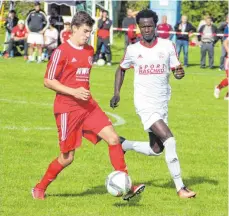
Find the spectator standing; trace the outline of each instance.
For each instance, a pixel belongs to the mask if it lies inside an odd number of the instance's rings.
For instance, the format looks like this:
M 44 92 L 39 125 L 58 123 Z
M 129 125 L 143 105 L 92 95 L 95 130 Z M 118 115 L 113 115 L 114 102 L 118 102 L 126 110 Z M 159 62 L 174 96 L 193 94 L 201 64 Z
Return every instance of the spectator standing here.
M 127 9 L 127 16 L 123 19 L 122 24 L 122 28 L 128 28 L 129 30 L 125 32 L 125 47 L 126 47 L 130 44 L 134 43 L 136 38 L 136 32 L 134 30 L 136 27 L 136 22 L 132 9 Z
M 195 32 L 196 30 L 196 29 L 192 24 L 188 22 L 188 20 L 187 16 L 183 15 L 181 18 L 181 22 L 177 23 L 174 28 L 176 32 L 181 33 L 182 34 L 180 34 L 177 34 L 177 38 L 176 47 L 178 55 L 180 58 L 180 53 L 182 48 L 183 48 L 184 58 L 184 66 L 187 67 L 188 65 L 188 57 L 189 39 L 189 35 L 185 34 L 183 34 L 182 33 L 188 33 Z
M 71 27 L 71 23 L 67 21 L 64 23 L 64 29 L 61 31 L 60 36 L 61 43 L 66 43 L 69 38 L 70 40 L 71 33 L 72 35 Z
M 98 20 L 98 37 L 97 48 L 96 53 L 94 57 L 94 64 L 96 64 L 98 59 L 101 52 L 101 49 L 104 44 L 105 47 L 105 52 L 107 56 L 107 65 L 110 66 L 111 66 L 111 61 L 112 57 L 110 45 L 110 28 L 112 24 L 112 22 L 108 17 L 108 11 L 104 10 L 102 13 L 102 18 Z
M 206 25 L 201 26 L 201 27 L 199 31 L 200 35 L 198 36 L 198 40 L 201 41 L 201 61 L 200 65 L 201 68 L 205 68 L 206 66 L 206 53 L 208 53 L 209 61 L 209 68 L 212 69 L 214 68 L 214 46 L 217 41 L 218 37 L 213 34 L 216 34 L 217 32 L 217 27 L 212 24 L 212 20 L 209 16 L 206 20 Z
M 10 10 L 10 11 L 7 18 L 5 23 L 4 25 L 7 32 L 9 36 L 10 39 L 10 35 L 13 28 L 14 27 L 16 26 L 18 22 L 18 18 L 17 18 L 15 10 Z
M 198 33 L 200 29 L 203 25 L 206 25 L 206 18 L 207 20 L 210 16 L 209 15 L 205 15 L 201 21 L 200 22 L 197 28 Z M 213 25 L 213 22 L 212 23 Z
M 223 46 L 223 42 L 227 37 L 228 36 L 225 36 L 220 38 L 221 40 L 221 50 L 220 65 L 219 69 L 220 71 L 225 69 L 224 67 L 225 63 L 224 65 L 226 55 L 226 51 L 224 45 Z M 218 32 L 222 34 L 222 33 L 227 34 L 228 34 L 228 14 L 226 17 L 226 21 L 220 23 L 219 27 L 218 28 Z
M 58 34 L 59 35 L 60 35 L 60 33 L 64 28 L 64 21 L 62 16 L 58 14 L 58 10 L 56 6 L 52 6 L 51 9 L 51 15 L 49 19 L 50 23 L 51 21 L 53 25 L 52 25 L 56 30 L 57 28 Z M 58 38 L 58 44 L 61 44 L 61 41 L 59 36 Z
M 168 32 L 173 30 L 171 25 L 167 23 L 167 17 L 168 16 L 164 15 L 162 17 L 162 23 L 157 25 L 157 30 L 159 31 L 163 31 Z M 174 36 L 169 34 L 170 33 L 158 33 L 158 37 L 165 39 L 170 39 Z
M 44 43 L 44 37 L 43 35 L 46 29 L 48 28 L 49 24 L 46 14 L 40 9 L 40 4 L 39 2 L 35 2 L 35 9 L 29 12 L 29 13 L 26 19 L 26 26 L 28 33 L 28 38 L 27 42 L 29 45 L 28 54 L 29 54 L 28 58 L 28 62 L 32 62 L 35 61 L 33 54 L 33 53 L 35 46 L 35 44 L 38 50 L 38 59 L 37 63 L 41 63 L 42 59 L 42 47 Z
M 27 42 L 27 38 L 28 34 L 24 24 L 24 20 L 19 20 L 18 23 L 18 25 L 13 28 L 11 32 L 11 39 L 10 39 L 8 48 L 7 52 L 4 56 L 5 58 L 12 57 L 14 56 L 13 51 L 14 46 L 23 46 L 24 48 L 24 59 L 27 60 L 27 53 L 28 49 Z

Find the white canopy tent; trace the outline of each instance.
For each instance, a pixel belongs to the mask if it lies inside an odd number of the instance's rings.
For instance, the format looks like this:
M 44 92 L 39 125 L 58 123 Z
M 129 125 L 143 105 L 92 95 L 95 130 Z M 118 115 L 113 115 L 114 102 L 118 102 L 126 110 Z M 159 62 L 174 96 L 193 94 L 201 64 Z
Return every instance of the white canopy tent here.
M 51 5 L 53 5 L 66 6 L 70 8 L 70 14 L 66 15 L 60 14 L 63 15 L 64 20 L 65 19 L 72 18 L 76 12 L 76 11 L 82 9 L 82 8 L 79 9 L 79 5 L 81 4 L 83 4 L 85 5 L 85 9 L 97 22 L 96 13 L 97 8 L 104 9 L 108 11 L 109 13 L 109 17 L 112 21 L 113 17 L 112 2 L 112 0 L 102 0 L 104 1 L 96 0 L 79 1 L 73 0 L 64 0 L 66 1 L 58 0 L 45 0 L 44 9 L 47 14 L 50 15 L 49 10 L 50 12 Z M 113 30 L 111 27 L 110 34 L 110 39 L 111 45 L 113 42 Z M 91 44 L 94 45 L 94 36 L 92 33 L 91 40 Z M 92 32 L 96 31 L 96 26 L 97 28 L 96 24 L 94 27 L 94 31 Z

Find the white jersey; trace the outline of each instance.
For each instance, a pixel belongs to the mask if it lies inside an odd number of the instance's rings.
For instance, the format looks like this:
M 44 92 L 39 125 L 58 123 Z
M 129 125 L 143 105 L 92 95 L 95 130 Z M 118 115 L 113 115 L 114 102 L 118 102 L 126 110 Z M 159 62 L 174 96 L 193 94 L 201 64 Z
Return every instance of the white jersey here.
M 134 101 L 137 111 L 148 107 L 157 106 L 157 103 L 163 103 L 168 101 L 170 96 L 170 90 L 169 81 L 170 69 L 180 65 L 180 63 L 176 54 L 175 46 L 173 44 L 170 40 L 158 38 L 151 47 L 146 47 L 142 42 L 138 42 L 132 45 L 128 46 L 124 57 L 120 65 L 121 68 L 126 69 L 130 68 L 132 65 L 134 68 Z
M 150 47 L 146 47 L 141 41 L 134 44 L 128 46 L 122 62 L 120 63 L 120 67 L 124 69 L 129 69 L 130 67 L 134 67 L 134 102 L 136 111 L 140 116 L 143 123 L 148 120 L 152 114 L 156 113 L 161 112 L 162 109 L 166 113 L 171 91 L 169 83 L 170 69 L 176 67 L 180 65 L 176 52 L 174 44 L 170 40 L 166 39 L 158 38 Z M 144 114 L 144 118 L 142 117 Z

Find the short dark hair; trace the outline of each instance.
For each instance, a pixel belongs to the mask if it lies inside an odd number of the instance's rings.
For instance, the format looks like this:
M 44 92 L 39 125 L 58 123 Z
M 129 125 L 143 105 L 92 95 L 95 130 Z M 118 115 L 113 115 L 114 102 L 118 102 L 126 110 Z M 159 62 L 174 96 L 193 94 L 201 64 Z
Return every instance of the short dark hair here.
M 16 14 L 16 11 L 14 10 L 10 10 L 9 13 L 13 13 Z
M 137 14 L 136 19 L 137 24 L 139 24 L 140 17 L 141 18 L 153 18 L 153 20 L 155 24 L 156 25 L 158 21 L 158 17 L 157 15 L 154 11 L 147 9 L 145 9 L 141 11 Z
M 106 10 L 102 10 L 102 13 L 104 13 L 104 12 L 108 14 L 108 11 Z
M 36 6 L 40 5 L 39 6 L 41 5 L 39 1 L 37 1 L 33 4 Z
M 71 27 L 74 26 L 79 27 L 84 24 L 90 27 L 92 27 L 93 26 L 95 22 L 89 14 L 84 11 L 80 11 L 76 13 L 73 18 L 71 23 Z

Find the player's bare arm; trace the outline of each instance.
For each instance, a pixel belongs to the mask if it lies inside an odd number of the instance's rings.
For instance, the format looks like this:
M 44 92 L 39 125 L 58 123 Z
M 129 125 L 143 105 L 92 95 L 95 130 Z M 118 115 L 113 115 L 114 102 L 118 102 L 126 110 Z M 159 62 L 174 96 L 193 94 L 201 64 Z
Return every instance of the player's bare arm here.
M 59 81 L 55 79 L 51 80 L 46 78 L 44 80 L 44 86 L 61 94 L 68 95 L 70 95 L 78 99 L 86 101 L 89 100 L 90 96 L 90 91 L 82 87 L 76 88 L 71 88 L 64 85 L 59 82 Z
M 114 108 L 113 109 L 117 107 L 118 105 L 119 100 L 120 102 L 120 92 L 124 79 L 125 74 L 125 70 L 123 69 L 119 66 L 116 71 L 115 79 L 114 94 L 114 95 L 110 101 L 110 107 Z
M 175 78 L 178 79 L 182 79 L 185 75 L 185 73 L 183 67 L 180 65 L 176 67 L 177 68 L 172 69 L 172 71 L 174 75 Z

